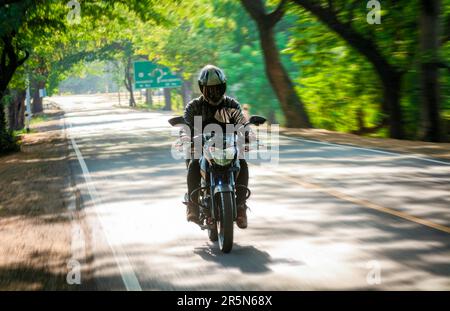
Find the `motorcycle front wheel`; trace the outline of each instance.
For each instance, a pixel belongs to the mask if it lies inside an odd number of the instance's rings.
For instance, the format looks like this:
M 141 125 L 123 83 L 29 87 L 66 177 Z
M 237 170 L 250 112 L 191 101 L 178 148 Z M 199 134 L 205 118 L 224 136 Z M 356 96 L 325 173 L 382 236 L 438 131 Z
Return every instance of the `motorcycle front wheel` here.
M 233 244 L 233 231 L 234 227 L 233 214 L 233 207 L 234 202 L 233 197 L 234 194 L 231 192 L 225 192 L 218 195 L 219 200 L 216 201 L 218 205 L 219 217 L 217 221 L 217 226 L 218 238 L 220 250 L 224 253 L 228 253 L 231 251 Z

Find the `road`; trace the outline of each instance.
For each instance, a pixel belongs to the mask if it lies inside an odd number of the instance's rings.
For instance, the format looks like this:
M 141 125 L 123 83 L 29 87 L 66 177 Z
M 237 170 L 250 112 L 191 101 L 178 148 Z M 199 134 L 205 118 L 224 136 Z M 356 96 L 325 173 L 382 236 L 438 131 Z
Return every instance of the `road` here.
M 249 229 L 241 230 L 236 227 L 234 248 L 230 254 L 221 254 L 218 249 L 197 226 L 185 221 L 185 209 L 181 202 L 185 189 L 185 163 L 171 156 L 170 148 L 174 140 L 167 122 L 170 113 L 144 112 L 114 107 L 102 98 L 94 96 L 53 97 L 65 112 L 65 121 L 72 148 L 72 171 L 81 194 L 89 230 L 83 235 L 92 255 L 95 272 L 93 278 L 98 289 L 159 290 L 419 290 L 450 290 L 450 163 L 431 161 L 407 155 L 303 140 L 291 137 L 280 137 L 280 165 L 265 166 L 257 162 L 250 165 L 250 184 L 253 194 L 249 201 Z

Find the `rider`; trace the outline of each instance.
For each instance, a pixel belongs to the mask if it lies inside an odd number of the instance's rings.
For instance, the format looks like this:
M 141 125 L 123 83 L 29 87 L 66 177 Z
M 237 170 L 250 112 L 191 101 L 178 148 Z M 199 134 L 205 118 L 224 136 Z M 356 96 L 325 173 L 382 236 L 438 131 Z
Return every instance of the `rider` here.
M 199 87 L 202 95 L 188 103 L 184 112 L 184 118 L 186 123 L 190 128 L 192 133 L 194 133 L 194 116 L 201 116 L 203 129 L 207 125 L 213 123 L 220 123 L 245 124 L 247 121 L 243 114 L 239 103 L 234 99 L 225 95 L 226 87 L 226 78 L 224 72 L 218 67 L 211 65 L 207 65 L 201 69 L 198 80 Z M 239 228 L 243 229 L 247 227 L 247 217 L 246 212 L 247 208 L 246 201 L 246 189 L 239 187 L 236 192 L 237 214 L 236 222 Z M 187 180 L 188 194 L 200 186 L 201 177 L 200 172 L 199 159 L 193 159 L 189 162 Z M 240 159 L 240 171 L 237 178 L 236 183 L 248 187 L 248 167 L 245 159 Z M 199 206 L 187 201 L 187 221 L 198 222 L 199 212 Z M 195 203 L 198 197 L 194 192 L 192 199 Z

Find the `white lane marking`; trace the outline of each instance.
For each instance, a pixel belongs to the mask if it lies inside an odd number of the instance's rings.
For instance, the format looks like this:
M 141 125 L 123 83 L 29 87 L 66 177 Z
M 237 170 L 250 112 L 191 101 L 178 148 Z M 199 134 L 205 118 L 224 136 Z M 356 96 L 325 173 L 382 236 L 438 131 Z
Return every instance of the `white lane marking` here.
M 75 195 L 73 191 L 71 191 L 71 195 L 69 199 L 69 204 L 67 208 L 70 213 L 69 217 L 71 221 L 71 252 L 72 256 L 69 264 L 75 260 L 78 265 L 87 258 L 86 253 L 85 239 L 84 235 L 83 230 L 79 224 L 76 214 L 76 199 Z M 80 283 L 68 283 L 71 284 L 82 284 Z M 79 280 L 81 283 L 81 274 Z M 81 270 L 78 272 L 81 273 Z
M 125 286 L 128 291 L 142 291 L 141 287 L 127 255 L 120 245 L 113 246 L 111 242 L 111 237 L 101 217 L 97 212 L 97 205 L 101 204 L 101 200 L 93 183 L 88 169 L 81 152 L 74 138 L 69 134 L 72 146 L 75 152 L 81 168 L 88 190 L 90 196 L 94 206 L 94 211 L 99 221 L 109 246 L 112 251 L 115 261 L 119 269 L 122 280 Z M 72 124 L 70 122 L 68 127 L 72 128 Z M 122 260 L 117 260 L 119 256 Z
M 413 154 L 404 154 L 385 151 L 380 150 L 354 146 L 334 143 L 325 142 L 305 139 L 294 137 L 287 136 L 283 135 L 279 135 L 287 139 L 307 142 L 326 145 L 334 146 L 353 149 L 368 151 L 376 153 L 391 155 L 396 156 L 401 156 L 414 159 L 431 162 L 439 164 L 448 165 L 450 165 L 450 162 L 441 161 L 423 157 L 419 156 L 421 155 Z
M 68 199 L 68 204 L 67 209 L 69 212 L 69 218 L 71 222 L 71 253 L 72 255 L 70 260 L 68 263 L 68 267 L 72 268 L 71 263 L 75 262 L 78 266 L 82 261 L 86 260 L 86 252 L 85 239 L 83 231 L 77 220 L 76 201 L 76 197 L 75 192 L 72 186 L 73 185 L 69 185 L 70 189 L 70 194 Z M 65 119 L 61 119 L 60 124 L 64 130 L 67 135 Z M 70 284 L 76 284 L 80 285 L 82 283 L 69 283 Z M 81 282 L 81 274 L 78 280 Z M 80 269 L 77 273 L 81 273 Z
M 70 202 L 67 208 L 71 212 L 70 216 L 72 224 L 72 237 L 71 242 L 72 258 L 79 260 L 86 258 L 85 245 L 85 240 L 82 228 L 81 227 L 76 220 L 77 218 L 75 214 L 76 212 L 76 205 L 75 201 L 76 199 L 74 194 L 71 194 Z
M 82 229 L 78 222 L 73 221 L 72 228 L 72 244 L 71 242 L 72 258 L 75 259 L 79 260 L 83 260 L 86 258 L 86 254 L 85 241 L 84 234 Z

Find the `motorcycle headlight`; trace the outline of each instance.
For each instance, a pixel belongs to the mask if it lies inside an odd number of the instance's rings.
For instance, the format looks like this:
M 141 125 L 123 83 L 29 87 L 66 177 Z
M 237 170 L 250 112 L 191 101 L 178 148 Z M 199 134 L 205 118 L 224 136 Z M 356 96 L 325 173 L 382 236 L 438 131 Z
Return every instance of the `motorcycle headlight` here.
M 223 149 L 216 148 L 214 147 L 210 147 L 209 150 L 212 160 L 217 164 L 221 166 L 225 166 L 231 163 L 234 159 L 236 152 L 235 148 L 234 146 Z

